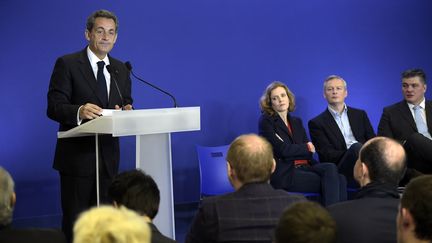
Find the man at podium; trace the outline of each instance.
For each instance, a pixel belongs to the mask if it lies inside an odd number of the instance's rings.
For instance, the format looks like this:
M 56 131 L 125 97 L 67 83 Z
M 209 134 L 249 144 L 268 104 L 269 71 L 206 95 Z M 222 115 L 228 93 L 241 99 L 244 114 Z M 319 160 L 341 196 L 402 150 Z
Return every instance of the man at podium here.
M 121 109 L 128 110 L 132 109 L 131 82 L 127 68 L 122 62 L 108 55 L 116 42 L 118 31 L 118 23 L 117 18 L 113 13 L 106 10 L 98 10 L 88 17 L 86 25 L 85 36 L 88 42 L 88 46 L 82 50 L 75 53 L 63 56 L 57 59 L 51 78 L 47 98 L 48 103 L 47 114 L 49 118 L 59 123 L 59 131 L 66 131 L 90 120 L 98 118 L 102 113 L 102 109 Z M 69 241 L 72 239 L 72 228 L 77 215 L 81 212 L 96 204 L 96 169 L 95 136 L 67 138 L 57 140 L 53 166 L 60 174 L 61 200 L 63 215 L 62 228 Z M 119 140 L 111 135 L 99 135 L 99 166 L 100 188 L 100 199 L 102 203 L 109 201 L 107 197 L 107 189 L 113 177 L 118 172 L 119 158 Z

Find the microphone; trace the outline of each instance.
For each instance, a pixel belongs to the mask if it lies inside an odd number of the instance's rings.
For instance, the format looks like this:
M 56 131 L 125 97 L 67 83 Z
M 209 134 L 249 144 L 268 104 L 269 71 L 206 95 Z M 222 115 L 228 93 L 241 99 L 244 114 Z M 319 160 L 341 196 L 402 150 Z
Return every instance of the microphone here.
M 118 70 L 112 67 L 110 66 L 112 65 L 107 65 L 106 67 L 111 76 L 111 79 L 114 83 L 120 97 L 121 101 L 121 107 L 123 111 L 124 105 L 123 97 L 120 90 L 116 79 L 115 76 L 116 75 L 118 74 Z
M 130 73 L 137 79 L 142 82 L 167 95 L 170 96 L 173 101 L 175 109 L 176 108 L 178 107 L 177 104 L 175 97 L 171 94 L 169 92 L 165 91 L 158 87 L 150 83 L 149 82 L 142 79 L 135 75 L 132 70 L 132 66 L 130 62 L 128 60 L 125 64 Z

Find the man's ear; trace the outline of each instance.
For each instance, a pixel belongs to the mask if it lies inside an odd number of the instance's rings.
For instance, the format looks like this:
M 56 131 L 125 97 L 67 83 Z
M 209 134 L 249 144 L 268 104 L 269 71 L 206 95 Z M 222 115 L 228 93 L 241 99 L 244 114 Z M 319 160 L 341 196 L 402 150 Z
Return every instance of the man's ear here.
M 271 173 L 273 173 L 275 171 L 276 167 L 276 163 L 275 159 L 273 159 L 272 164 Z
M 235 177 L 235 172 L 234 170 L 231 166 L 229 162 L 228 161 L 226 162 L 227 168 L 227 173 L 228 177 L 233 178 L 234 175 Z
M 401 208 L 401 213 L 400 211 L 401 217 L 401 224 L 404 229 L 407 229 L 414 228 L 414 220 L 410 212 L 405 208 Z
M 90 39 L 90 33 L 86 28 L 85 33 L 85 37 L 88 42 Z
M 10 204 L 11 202 L 11 207 L 14 207 L 16 203 L 16 196 L 15 192 L 13 192 L 11 197 L 11 201 Z
M 361 162 L 362 176 L 364 178 L 369 178 L 369 172 L 368 168 L 365 163 Z

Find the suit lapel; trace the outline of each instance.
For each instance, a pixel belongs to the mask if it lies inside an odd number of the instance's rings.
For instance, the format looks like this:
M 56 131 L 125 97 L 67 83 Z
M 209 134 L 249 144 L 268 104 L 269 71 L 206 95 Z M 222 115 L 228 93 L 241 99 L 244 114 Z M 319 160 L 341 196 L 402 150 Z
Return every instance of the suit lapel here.
M 401 103 L 400 101 L 398 108 L 403 119 L 405 119 L 415 131 L 417 131 L 417 127 L 416 126 L 415 121 L 412 114 L 406 101 L 402 101 Z
M 352 133 L 353 133 L 354 137 L 358 142 L 360 137 L 361 140 L 362 136 L 361 134 L 358 134 L 358 132 L 364 130 L 359 127 L 359 123 L 360 121 L 358 115 L 357 117 L 351 108 L 347 107 L 347 114 L 348 118 Z
M 324 123 L 324 126 L 327 126 L 328 130 L 337 137 L 337 141 L 339 141 L 342 146 L 345 147 L 346 145 L 345 140 L 342 133 L 333 116 L 327 108 L 325 112 L 326 120 L 329 122 Z
M 289 131 L 288 128 L 281 118 L 278 114 L 275 114 L 275 123 L 278 129 L 278 130 L 282 130 L 284 134 L 280 134 L 278 135 L 290 138 L 291 141 L 293 141 L 292 135 Z M 291 124 L 291 120 L 289 116 L 288 115 L 288 120 Z
M 79 60 L 80 66 L 79 68 L 88 84 L 97 98 L 98 98 L 100 104 L 103 104 L 102 99 L 98 96 L 96 91 L 97 87 L 97 82 L 88 57 L 87 54 L 87 48 L 85 48 L 80 54 Z
M 432 102 L 430 101 L 426 101 L 425 104 L 426 120 L 427 125 L 429 133 L 432 134 Z

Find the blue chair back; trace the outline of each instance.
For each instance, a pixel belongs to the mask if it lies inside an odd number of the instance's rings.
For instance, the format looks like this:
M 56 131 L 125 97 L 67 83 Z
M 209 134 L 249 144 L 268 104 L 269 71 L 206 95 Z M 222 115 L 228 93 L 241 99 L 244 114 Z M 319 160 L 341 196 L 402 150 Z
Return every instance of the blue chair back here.
M 231 185 L 228 179 L 227 173 L 226 156 L 229 146 L 228 145 L 209 147 L 197 145 L 196 147 L 197 151 L 199 164 L 200 174 L 200 191 L 201 197 L 217 195 L 235 191 Z

